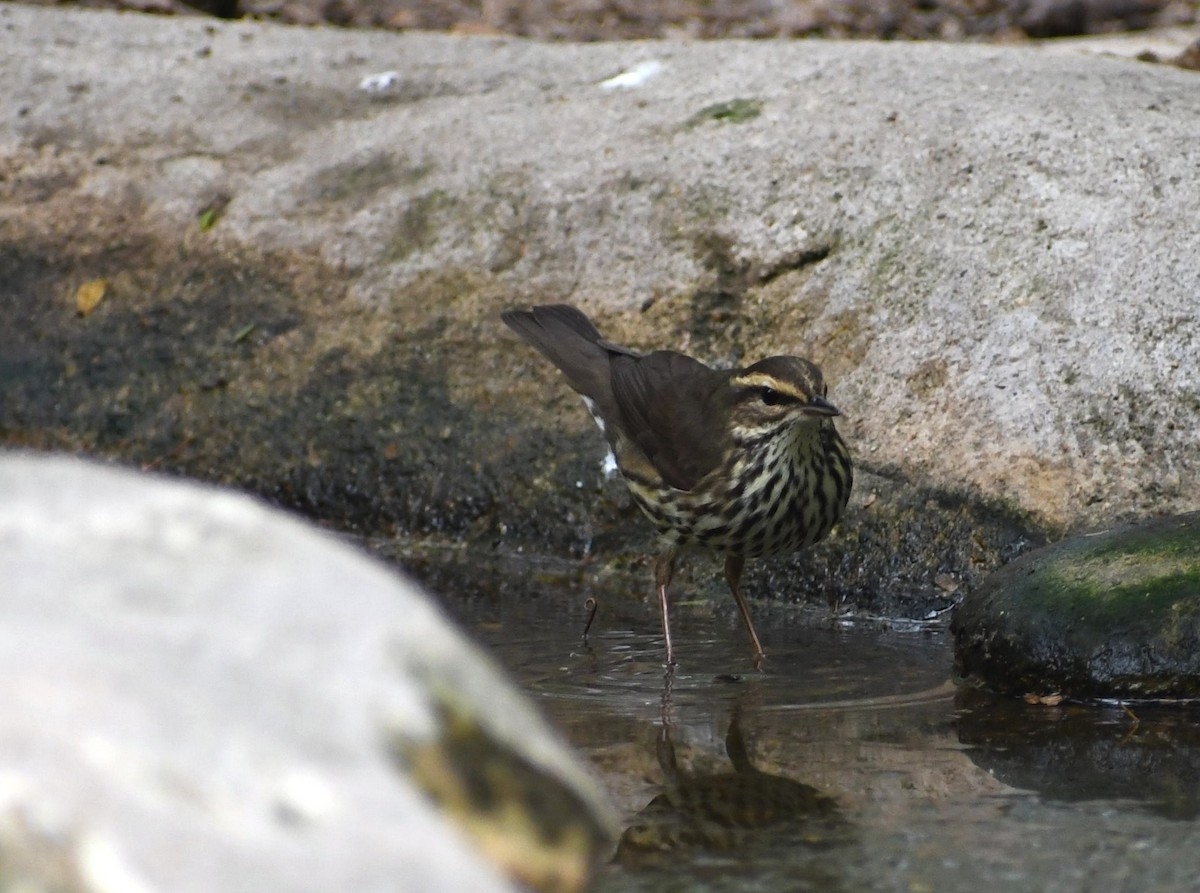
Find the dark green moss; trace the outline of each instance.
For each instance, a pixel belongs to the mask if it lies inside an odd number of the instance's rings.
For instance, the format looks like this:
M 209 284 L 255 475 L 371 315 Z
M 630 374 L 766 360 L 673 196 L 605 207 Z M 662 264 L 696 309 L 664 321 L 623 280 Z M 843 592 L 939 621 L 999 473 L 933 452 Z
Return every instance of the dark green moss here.
M 725 123 L 743 123 L 758 117 L 762 113 L 763 104 L 760 100 L 737 98 L 732 100 L 712 104 L 703 108 L 690 117 L 684 124 L 685 129 L 692 129 L 708 121 L 715 121 Z

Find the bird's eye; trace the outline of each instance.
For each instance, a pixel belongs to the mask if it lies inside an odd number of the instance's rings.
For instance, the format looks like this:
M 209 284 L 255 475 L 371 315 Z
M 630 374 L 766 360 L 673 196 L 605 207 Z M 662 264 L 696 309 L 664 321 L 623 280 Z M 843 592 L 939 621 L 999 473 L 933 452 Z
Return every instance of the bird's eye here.
M 828 391 L 828 386 L 827 384 L 823 384 L 822 391 L 822 397 L 827 397 Z
M 759 396 L 764 404 L 773 406 L 783 404 L 787 400 L 786 396 L 777 391 L 772 388 L 764 386 L 759 389 Z

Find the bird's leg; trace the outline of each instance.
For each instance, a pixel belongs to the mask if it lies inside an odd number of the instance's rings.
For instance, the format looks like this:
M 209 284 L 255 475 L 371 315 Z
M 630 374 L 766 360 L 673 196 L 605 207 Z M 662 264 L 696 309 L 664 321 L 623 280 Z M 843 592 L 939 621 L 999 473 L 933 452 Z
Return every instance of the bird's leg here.
M 598 604 L 595 598 L 590 596 L 585 600 L 584 607 L 589 612 L 582 635 L 582 641 L 585 646 L 588 642 L 588 634 L 597 613 Z
M 745 559 L 740 555 L 732 553 L 726 556 L 725 567 L 725 577 L 735 599 L 743 621 L 752 641 L 754 652 L 754 664 L 756 668 L 760 667 L 765 656 L 750 615 L 748 607 L 741 593 L 739 583 Z
M 672 545 L 664 549 L 657 558 L 655 565 L 655 580 L 660 609 L 665 642 L 666 664 L 672 667 L 675 663 L 670 628 L 667 589 L 673 576 L 674 564 L 676 556 L 676 550 Z

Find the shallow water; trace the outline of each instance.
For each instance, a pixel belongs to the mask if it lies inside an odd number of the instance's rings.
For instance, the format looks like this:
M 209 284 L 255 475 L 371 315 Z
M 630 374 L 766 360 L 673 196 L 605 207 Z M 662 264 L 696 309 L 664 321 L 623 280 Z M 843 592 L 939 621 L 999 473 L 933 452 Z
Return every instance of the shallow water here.
M 1200 710 L 1193 707 L 1031 705 L 957 689 L 950 681 L 952 643 L 943 629 L 838 621 L 810 609 L 751 605 L 769 659 L 760 671 L 750 665 L 748 640 L 731 605 L 679 604 L 672 611 L 679 666 L 665 674 L 655 608 L 628 597 L 629 582 L 543 575 L 528 590 L 509 580 L 472 587 L 451 609 L 474 636 L 483 641 L 591 763 L 616 802 L 628 831 L 614 859 L 599 874 L 597 891 L 936 891 L 1196 891 L 1200 884 Z M 588 640 L 580 641 L 589 595 L 601 605 Z

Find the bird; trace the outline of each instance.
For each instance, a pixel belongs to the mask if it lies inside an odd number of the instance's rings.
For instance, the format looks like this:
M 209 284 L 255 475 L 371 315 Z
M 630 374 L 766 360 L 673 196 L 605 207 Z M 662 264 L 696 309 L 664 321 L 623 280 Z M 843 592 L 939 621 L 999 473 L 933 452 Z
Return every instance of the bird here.
M 739 584 L 746 559 L 793 553 L 826 537 L 843 514 L 853 483 L 852 458 L 832 419 L 842 413 L 828 399 L 827 385 L 817 364 L 798 356 L 770 356 L 743 368 L 717 369 L 673 349 L 643 353 L 605 340 L 587 314 L 568 304 L 550 304 L 502 311 L 501 320 L 562 372 L 570 386 L 582 397 L 602 431 L 632 497 L 657 530 L 661 544 L 653 568 L 668 668 L 677 665 L 670 627 L 668 592 L 680 552 L 697 547 L 724 557 L 724 575 L 751 640 L 755 667 L 761 667 L 765 655 Z

